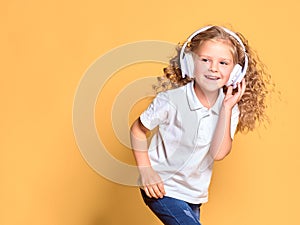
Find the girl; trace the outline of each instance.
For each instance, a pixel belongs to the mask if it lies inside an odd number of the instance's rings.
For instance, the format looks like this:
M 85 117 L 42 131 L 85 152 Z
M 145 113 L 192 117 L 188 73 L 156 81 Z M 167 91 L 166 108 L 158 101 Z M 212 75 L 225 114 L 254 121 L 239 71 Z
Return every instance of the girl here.
M 248 131 L 254 129 L 256 122 L 261 122 L 265 119 L 265 115 L 267 87 L 270 83 L 269 78 L 264 72 L 263 65 L 255 54 L 251 51 L 245 38 L 240 34 L 218 26 L 209 26 L 201 29 L 192 34 L 185 43 L 177 48 L 177 55 L 170 60 L 170 65 L 164 69 L 165 78 L 161 79 L 157 89 L 161 90 L 150 105 L 133 124 L 131 128 L 131 139 L 133 151 L 140 174 L 141 193 L 145 202 L 161 221 L 167 225 L 200 225 L 200 205 L 208 201 L 208 189 L 212 173 L 213 160 L 221 160 L 228 155 L 231 149 L 234 134 L 238 131 Z M 148 132 L 157 127 L 157 132 L 153 135 L 149 148 L 147 143 Z

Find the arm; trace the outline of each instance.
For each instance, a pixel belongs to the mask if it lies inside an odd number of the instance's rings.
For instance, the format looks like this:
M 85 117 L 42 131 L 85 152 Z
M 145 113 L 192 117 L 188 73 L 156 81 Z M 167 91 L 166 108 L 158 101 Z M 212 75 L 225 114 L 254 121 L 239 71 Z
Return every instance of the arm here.
M 145 192 L 147 196 L 157 198 L 162 198 L 165 194 L 163 183 L 159 175 L 153 170 L 148 154 L 147 139 L 146 135 L 149 130 L 141 123 L 140 119 L 137 119 L 133 124 L 131 128 L 130 137 L 134 155 L 141 177 L 142 184 Z
M 231 110 L 227 109 L 223 106 L 222 106 L 217 124 L 211 145 L 209 150 L 211 155 L 214 160 L 221 160 L 227 156 L 230 152 L 232 145 L 232 140 L 230 134 L 231 113 Z
M 230 135 L 231 119 L 232 109 L 236 103 L 240 100 L 245 91 L 246 86 L 245 81 L 243 78 L 242 84 L 238 84 L 238 90 L 233 96 L 232 91 L 232 87 L 230 86 L 227 91 L 226 95 L 223 102 L 216 128 L 211 145 L 209 150 L 210 154 L 214 160 L 221 160 L 227 156 L 230 153 L 232 145 L 232 140 Z

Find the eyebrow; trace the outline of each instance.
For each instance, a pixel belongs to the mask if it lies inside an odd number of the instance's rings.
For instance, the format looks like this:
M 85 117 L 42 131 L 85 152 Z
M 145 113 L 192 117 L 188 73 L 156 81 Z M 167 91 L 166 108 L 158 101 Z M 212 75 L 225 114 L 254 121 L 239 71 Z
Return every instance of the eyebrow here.
M 217 58 L 219 59 L 231 62 L 232 60 L 233 62 L 233 59 L 220 57 L 221 58 Z M 200 55 L 196 54 L 196 56 L 201 57 L 213 58 L 211 56 L 205 55 Z

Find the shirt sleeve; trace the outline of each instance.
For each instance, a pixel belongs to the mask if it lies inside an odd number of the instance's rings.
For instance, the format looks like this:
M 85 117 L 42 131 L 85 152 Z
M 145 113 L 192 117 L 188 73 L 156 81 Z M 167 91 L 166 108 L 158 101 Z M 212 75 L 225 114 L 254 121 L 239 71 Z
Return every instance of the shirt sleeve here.
M 157 95 L 149 106 L 140 116 L 140 120 L 143 125 L 148 129 L 151 130 L 158 126 L 159 125 L 167 122 L 168 117 L 169 105 L 169 100 L 168 96 L 166 92 L 161 92 L 157 94 Z
M 231 122 L 231 137 L 233 140 L 236 131 L 237 125 L 239 121 L 239 116 L 240 112 L 238 106 L 238 104 L 237 104 L 233 107 L 232 111 Z

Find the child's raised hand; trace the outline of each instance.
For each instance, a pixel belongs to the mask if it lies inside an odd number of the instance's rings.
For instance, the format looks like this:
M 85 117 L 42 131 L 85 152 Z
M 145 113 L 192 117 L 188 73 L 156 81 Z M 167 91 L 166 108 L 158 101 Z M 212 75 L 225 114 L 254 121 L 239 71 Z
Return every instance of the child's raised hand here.
M 153 197 L 157 199 L 160 198 L 162 198 L 165 194 L 164 186 L 162 181 L 160 177 L 156 171 L 155 172 L 151 166 L 148 167 L 140 168 L 140 172 L 142 184 L 145 192 L 147 196 L 151 198 Z
M 242 83 L 238 83 L 238 91 L 234 94 L 232 94 L 233 91 L 233 87 L 231 86 L 228 87 L 226 95 L 224 99 L 223 104 L 225 108 L 232 109 L 236 103 L 238 103 L 242 97 L 244 93 L 246 88 L 246 83 L 244 78 L 242 81 Z

